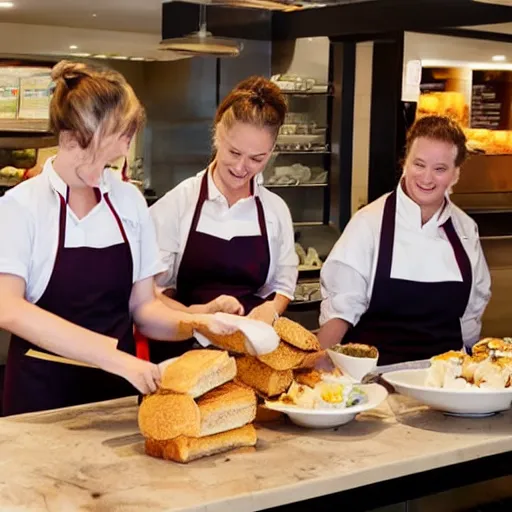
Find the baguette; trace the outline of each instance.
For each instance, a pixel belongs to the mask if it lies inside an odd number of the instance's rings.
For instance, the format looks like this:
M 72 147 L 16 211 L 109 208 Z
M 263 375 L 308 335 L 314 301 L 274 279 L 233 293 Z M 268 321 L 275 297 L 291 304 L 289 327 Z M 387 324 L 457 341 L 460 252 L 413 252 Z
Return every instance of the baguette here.
M 246 346 L 246 337 L 244 333 L 239 330 L 227 335 L 221 335 L 212 333 L 203 329 L 198 329 L 197 331 L 205 336 L 213 345 L 217 347 L 235 354 L 243 354 L 247 353 Z
M 276 350 L 268 354 L 258 356 L 258 359 L 273 369 L 280 371 L 293 369 L 301 366 L 307 353 L 285 342 L 281 341 Z
M 181 436 L 171 440 L 163 441 L 158 441 L 151 439 L 145 439 L 145 453 L 151 456 L 182 463 L 187 463 L 200 458 L 217 454 L 243 447 L 255 446 L 257 441 L 256 431 L 253 425 L 249 424 L 240 428 L 216 434 L 211 436 L 200 438 Z
M 309 351 L 318 351 L 322 349 L 316 336 L 296 322 L 284 317 L 280 317 L 274 324 L 274 329 L 281 339 L 291 345 L 302 350 Z
M 299 384 L 308 386 L 311 388 L 313 388 L 322 381 L 322 375 L 319 371 L 315 370 L 300 370 L 295 372 L 294 373 L 294 380 Z
M 194 398 L 198 398 L 209 391 L 233 379 L 236 374 L 236 364 L 233 358 L 229 357 L 228 352 L 217 350 L 192 350 L 187 352 L 168 365 L 164 371 L 160 388 L 165 391 L 187 394 Z
M 237 371 L 237 380 L 256 390 L 256 392 L 266 397 L 270 397 L 275 396 L 287 391 L 293 380 L 293 374 L 292 370 L 278 371 L 274 370 L 257 359 L 251 356 L 244 356 L 236 359 Z
M 323 350 L 319 350 L 321 351 L 307 353 L 301 363 L 298 367 L 298 369 L 310 369 L 315 367 L 316 365 L 327 353 Z
M 197 437 L 200 433 L 200 411 L 197 405 L 189 395 L 172 393 L 162 394 L 158 394 L 149 395 L 144 398 L 139 408 L 138 415 L 138 423 L 140 430 L 144 436 L 157 440 L 171 439 L 183 435 Z
M 278 411 L 272 410 L 262 406 L 258 404 L 257 411 L 255 421 L 257 423 L 265 423 L 278 422 L 284 420 L 284 414 Z
M 231 382 L 211 391 L 200 398 L 197 402 L 199 408 L 201 420 L 201 429 L 199 437 L 203 437 L 238 428 L 252 422 L 256 415 L 256 409 L 257 401 L 256 396 L 253 390 L 245 386 L 241 386 Z

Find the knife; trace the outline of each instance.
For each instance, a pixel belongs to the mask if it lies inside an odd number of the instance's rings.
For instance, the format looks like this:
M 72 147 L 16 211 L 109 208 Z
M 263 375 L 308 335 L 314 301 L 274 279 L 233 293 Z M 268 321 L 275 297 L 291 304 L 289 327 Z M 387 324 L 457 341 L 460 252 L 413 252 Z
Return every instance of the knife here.
M 407 370 L 426 369 L 430 367 L 430 360 L 429 359 L 425 360 L 410 361 L 388 365 L 378 366 L 373 371 L 369 373 L 362 379 L 362 383 L 365 384 L 376 382 L 382 383 L 381 376 L 384 374 L 396 371 Z

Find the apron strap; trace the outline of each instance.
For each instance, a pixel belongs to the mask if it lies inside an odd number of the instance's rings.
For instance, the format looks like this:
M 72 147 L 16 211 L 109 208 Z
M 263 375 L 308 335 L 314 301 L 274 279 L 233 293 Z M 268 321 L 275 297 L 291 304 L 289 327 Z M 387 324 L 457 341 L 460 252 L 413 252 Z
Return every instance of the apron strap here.
M 386 198 L 382 219 L 379 245 L 379 249 L 375 280 L 390 277 L 391 273 L 395 229 L 396 205 L 397 197 L 396 189 Z
M 203 203 L 207 200 L 208 196 L 208 169 L 202 178 L 201 183 L 199 197 L 195 208 L 191 226 L 190 231 L 196 231 L 199 221 L 202 209 Z
M 257 196 L 255 196 L 255 201 L 257 210 L 258 218 L 259 225 L 261 234 L 266 240 L 268 240 L 267 229 L 264 212 L 262 204 L 260 198 Z
M 129 244 L 129 243 L 124 227 L 120 218 L 117 212 L 113 206 L 112 204 L 108 193 L 105 193 L 103 197 L 104 197 L 105 201 L 110 209 L 117 223 L 122 236 L 124 241 L 124 243 Z
M 471 263 L 459 237 L 456 232 L 451 217 L 442 225 L 442 226 L 453 249 L 456 260 L 462 276 L 463 282 L 471 286 L 473 277 Z
M 59 224 L 58 247 L 58 253 L 64 248 L 65 240 L 66 225 L 67 207 L 67 202 L 65 198 L 59 193 L 60 206 L 59 219 Z M 67 197 L 69 194 L 67 192 Z

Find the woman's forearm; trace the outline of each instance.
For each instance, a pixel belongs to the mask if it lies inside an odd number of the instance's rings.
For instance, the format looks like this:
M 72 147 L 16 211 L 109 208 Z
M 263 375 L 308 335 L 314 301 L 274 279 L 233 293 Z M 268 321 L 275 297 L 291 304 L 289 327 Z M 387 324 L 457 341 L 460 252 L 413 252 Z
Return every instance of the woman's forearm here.
M 211 313 L 210 309 L 207 304 L 203 305 L 196 305 L 186 306 L 168 295 L 164 292 L 157 291 L 157 298 L 166 306 L 171 309 L 178 311 L 194 314 L 202 314 Z
M 274 307 L 278 315 L 282 315 L 286 310 L 290 302 L 290 299 L 282 295 L 278 294 L 276 294 L 272 302 L 273 302 Z
M 143 304 L 135 310 L 134 315 L 135 322 L 140 332 L 144 335 L 152 339 L 159 341 L 181 341 L 189 339 L 193 336 L 194 329 L 198 327 L 198 316 L 185 311 L 169 307 L 160 299 L 155 299 Z
M 0 327 L 24 339 L 41 348 L 66 358 L 78 361 L 110 371 L 115 364 L 114 360 L 118 357 L 117 345 L 118 340 L 94 332 L 78 326 L 28 302 L 22 298 L 12 297 L 7 301 L 3 301 L 0 305 L 3 311 L 0 315 Z
M 321 327 L 317 336 L 319 340 L 320 344 L 323 349 L 329 348 L 341 342 L 346 333 L 351 326 L 352 325 L 344 320 L 335 318 L 328 321 Z

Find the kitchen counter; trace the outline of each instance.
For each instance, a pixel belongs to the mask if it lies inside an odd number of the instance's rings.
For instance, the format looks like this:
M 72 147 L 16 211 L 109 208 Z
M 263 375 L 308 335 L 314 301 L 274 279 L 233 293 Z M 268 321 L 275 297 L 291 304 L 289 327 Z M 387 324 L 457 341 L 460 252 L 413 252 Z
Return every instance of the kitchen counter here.
M 392 395 L 379 408 L 361 415 L 354 421 L 335 430 L 315 431 L 277 423 L 258 427 L 259 447 L 207 458 L 185 465 L 154 459 L 143 454 L 143 444 L 136 425 L 136 399 L 130 398 L 49 412 L 0 419 L 0 510 L 101 511 L 105 510 L 126 511 L 166 510 L 224 512 L 231 508 L 235 511 L 256 511 L 373 484 L 452 465 L 512 451 L 512 412 L 483 419 L 465 419 L 446 416 L 399 395 Z

